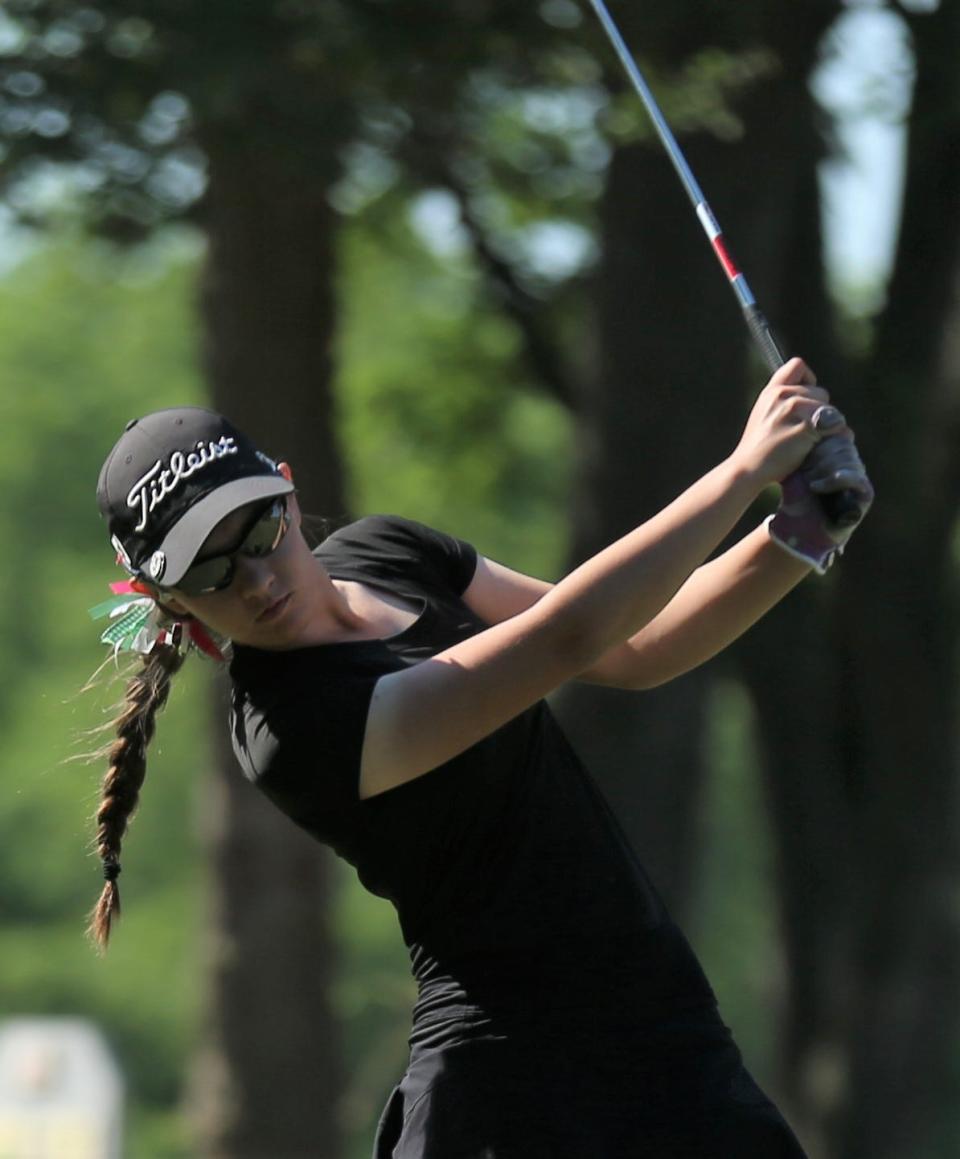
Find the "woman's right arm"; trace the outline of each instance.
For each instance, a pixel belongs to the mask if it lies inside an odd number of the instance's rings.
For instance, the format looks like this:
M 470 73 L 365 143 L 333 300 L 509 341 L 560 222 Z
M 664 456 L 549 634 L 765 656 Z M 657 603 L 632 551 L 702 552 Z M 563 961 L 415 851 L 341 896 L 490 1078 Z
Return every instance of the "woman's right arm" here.
M 371 797 L 417 777 L 464 751 L 569 679 L 591 667 L 608 650 L 639 632 L 670 600 L 684 582 L 729 533 L 763 487 L 795 470 L 816 442 L 809 420 L 817 407 L 827 400 L 826 392 L 813 386 L 811 372 L 796 358 L 779 370 L 757 400 L 737 449 L 658 514 L 571 572 L 530 608 L 409 669 L 380 678 L 374 690 L 367 719 L 360 775 L 360 797 Z

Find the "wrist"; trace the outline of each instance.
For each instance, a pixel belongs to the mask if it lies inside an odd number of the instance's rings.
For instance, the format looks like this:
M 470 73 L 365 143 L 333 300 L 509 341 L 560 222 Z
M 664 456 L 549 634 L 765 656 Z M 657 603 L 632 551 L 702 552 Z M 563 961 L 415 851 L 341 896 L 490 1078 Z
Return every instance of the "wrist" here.
M 781 550 L 819 574 L 825 574 L 837 554 L 842 553 L 842 548 L 826 537 L 815 533 L 811 535 L 809 526 L 798 526 L 791 518 L 781 511 L 764 518 L 762 525 L 766 530 L 771 541 Z
M 769 484 L 767 480 L 761 478 L 759 472 L 741 459 L 735 452 L 721 463 L 719 469 L 724 474 L 725 487 L 730 493 L 740 499 L 745 510 L 751 505 Z

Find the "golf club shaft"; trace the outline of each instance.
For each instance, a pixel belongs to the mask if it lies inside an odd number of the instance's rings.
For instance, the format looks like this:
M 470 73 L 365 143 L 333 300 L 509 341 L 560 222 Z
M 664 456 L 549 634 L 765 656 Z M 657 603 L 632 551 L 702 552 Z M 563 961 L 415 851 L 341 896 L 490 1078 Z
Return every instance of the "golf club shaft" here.
M 786 360 L 765 316 L 758 306 L 745 277 L 737 267 L 728 249 L 721 229 L 690 167 L 641 72 L 602 0 L 589 0 L 649 116 L 670 160 L 682 183 L 741 308 L 749 331 L 764 361 L 771 373 L 781 367 Z M 837 526 L 851 526 L 861 518 L 860 502 L 854 492 L 842 491 L 822 496 L 820 500 L 829 521 Z

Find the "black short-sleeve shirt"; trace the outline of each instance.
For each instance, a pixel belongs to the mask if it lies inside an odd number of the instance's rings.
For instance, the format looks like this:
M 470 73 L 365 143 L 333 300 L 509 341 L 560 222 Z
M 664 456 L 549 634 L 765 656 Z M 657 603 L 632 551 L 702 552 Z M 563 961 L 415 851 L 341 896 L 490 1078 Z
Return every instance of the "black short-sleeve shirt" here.
M 360 754 L 371 693 L 380 676 L 414 664 L 485 628 L 461 598 L 475 571 L 476 553 L 468 544 L 403 518 L 375 516 L 355 522 L 327 538 L 315 554 L 332 576 L 386 589 L 421 608 L 417 621 L 390 639 L 343 642 L 272 654 L 238 646 L 232 663 L 234 747 L 247 776 L 297 823 L 352 863 L 366 886 L 395 905 L 418 983 L 407 1072 L 388 1100 L 374 1146 L 376 1157 L 528 1159 L 634 1159 L 638 1156 L 803 1158 L 801 1149 L 777 1112 L 746 1074 L 699 965 L 661 903 L 605 802 L 543 702 L 533 706 L 460 755 L 414 780 L 365 801 L 358 798 Z
M 276 653 L 237 646 L 232 666 L 234 748 L 246 775 L 294 821 L 353 864 L 366 887 L 395 904 L 422 993 L 434 983 L 467 992 L 476 986 L 529 995 L 576 979 L 577 993 L 614 988 L 621 1008 L 624 988 L 637 1012 L 710 999 L 709 988 L 685 941 L 673 925 L 607 805 L 542 701 L 460 755 L 413 781 L 364 801 L 357 796 L 360 757 L 371 692 L 380 676 L 413 665 L 486 627 L 460 599 L 475 571 L 476 551 L 458 539 L 399 517 L 371 516 L 336 531 L 314 553 L 332 577 L 384 588 L 421 606 L 420 616 L 408 629 L 386 640 L 349 641 Z

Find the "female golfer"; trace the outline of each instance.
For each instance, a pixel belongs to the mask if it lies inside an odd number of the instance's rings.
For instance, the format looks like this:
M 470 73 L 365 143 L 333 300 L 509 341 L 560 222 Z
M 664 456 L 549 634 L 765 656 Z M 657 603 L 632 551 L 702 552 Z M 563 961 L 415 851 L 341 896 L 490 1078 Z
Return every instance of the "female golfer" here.
M 354 865 L 364 886 L 395 904 L 418 986 L 408 1068 L 380 1118 L 377 1159 L 795 1159 L 803 1153 L 781 1116 L 747 1074 L 698 963 L 541 698 L 571 678 L 641 690 L 667 681 L 719 652 L 814 568 L 824 569 L 849 534 L 828 529 L 812 493 L 853 488 L 868 508 L 873 494 L 849 430 L 803 362 L 794 358 L 762 390 L 734 451 L 658 514 L 551 586 L 477 555 L 467 543 L 403 518 L 373 516 L 339 529 L 312 552 L 303 539 L 290 466 L 274 464 L 221 416 L 191 408 L 157 412 L 130 423 L 101 470 L 97 500 L 134 591 L 110 641 L 135 631 L 145 668 L 131 686 L 104 784 L 96 836 L 107 882 L 93 919 L 94 934 L 105 942 L 117 900 L 120 842 L 141 786 L 154 718 L 190 638 L 209 651 L 230 642 L 234 747 L 245 774 L 290 818 Z M 724 553 L 704 564 L 764 487 L 789 476 L 794 480 L 781 511 Z

